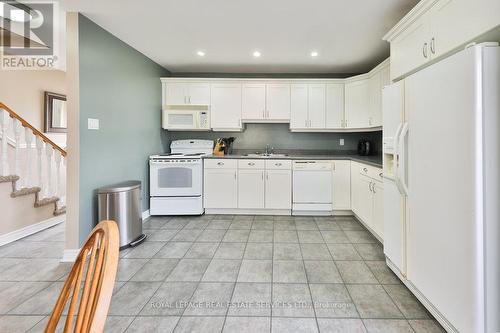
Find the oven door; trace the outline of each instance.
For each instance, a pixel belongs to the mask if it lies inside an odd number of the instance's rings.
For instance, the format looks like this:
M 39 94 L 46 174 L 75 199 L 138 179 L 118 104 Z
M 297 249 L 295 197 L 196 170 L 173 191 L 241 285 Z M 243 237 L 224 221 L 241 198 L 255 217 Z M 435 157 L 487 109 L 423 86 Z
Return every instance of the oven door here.
M 157 197 L 164 197 L 201 196 L 202 192 L 202 163 L 201 159 L 186 160 L 182 159 L 170 159 L 160 161 L 150 160 L 150 196 Z

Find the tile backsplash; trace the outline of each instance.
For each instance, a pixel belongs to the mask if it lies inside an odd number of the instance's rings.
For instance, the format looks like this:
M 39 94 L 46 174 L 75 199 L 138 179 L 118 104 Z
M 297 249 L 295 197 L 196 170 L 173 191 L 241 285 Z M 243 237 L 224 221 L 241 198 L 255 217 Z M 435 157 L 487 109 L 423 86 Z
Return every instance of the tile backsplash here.
M 232 136 L 236 138 L 233 144 L 233 149 L 251 149 L 260 150 L 264 149 L 267 144 L 276 149 L 325 150 L 335 150 L 350 151 L 357 150 L 357 144 L 360 139 L 365 139 L 370 140 L 373 144 L 374 149 L 373 155 L 381 154 L 382 150 L 382 131 L 351 133 L 298 133 L 289 131 L 289 124 L 246 124 L 244 131 L 240 132 L 180 132 L 172 131 L 168 133 L 170 140 L 189 139 L 207 139 L 214 140 L 219 137 L 227 137 Z M 344 139 L 344 145 L 340 146 L 340 139 Z

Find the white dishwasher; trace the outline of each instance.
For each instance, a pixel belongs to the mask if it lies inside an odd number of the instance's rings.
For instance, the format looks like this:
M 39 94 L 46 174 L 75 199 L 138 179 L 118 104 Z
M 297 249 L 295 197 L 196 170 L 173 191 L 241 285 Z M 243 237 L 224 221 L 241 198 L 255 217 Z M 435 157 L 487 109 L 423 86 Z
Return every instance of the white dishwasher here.
M 318 161 L 309 160 L 305 161 L 293 161 L 293 196 L 292 215 L 331 215 L 333 209 L 332 198 L 332 177 L 333 177 L 331 161 Z

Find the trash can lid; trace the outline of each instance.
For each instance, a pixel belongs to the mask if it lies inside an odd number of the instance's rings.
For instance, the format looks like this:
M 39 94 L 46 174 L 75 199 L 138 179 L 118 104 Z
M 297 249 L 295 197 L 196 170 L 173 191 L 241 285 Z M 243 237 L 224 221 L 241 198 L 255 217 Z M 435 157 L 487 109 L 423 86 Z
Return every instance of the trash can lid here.
M 128 180 L 130 181 L 126 181 L 99 188 L 98 190 L 98 194 L 107 193 L 119 192 L 128 191 L 141 187 L 141 181 L 135 180 Z

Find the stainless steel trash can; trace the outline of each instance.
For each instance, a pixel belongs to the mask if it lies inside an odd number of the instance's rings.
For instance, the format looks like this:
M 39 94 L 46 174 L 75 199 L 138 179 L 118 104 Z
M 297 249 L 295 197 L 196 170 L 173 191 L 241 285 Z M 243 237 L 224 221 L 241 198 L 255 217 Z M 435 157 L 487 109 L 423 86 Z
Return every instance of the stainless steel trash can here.
M 98 222 L 104 220 L 114 220 L 118 224 L 120 236 L 120 250 L 128 247 L 137 245 L 143 241 L 146 237 L 142 232 L 142 208 L 141 181 L 128 181 L 103 187 L 98 189 Z

